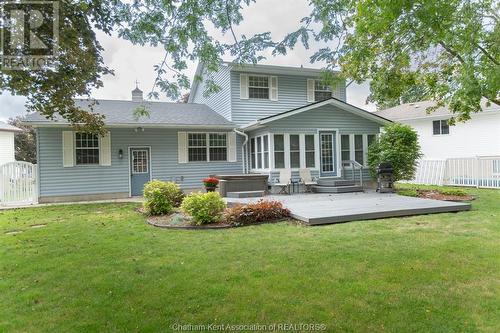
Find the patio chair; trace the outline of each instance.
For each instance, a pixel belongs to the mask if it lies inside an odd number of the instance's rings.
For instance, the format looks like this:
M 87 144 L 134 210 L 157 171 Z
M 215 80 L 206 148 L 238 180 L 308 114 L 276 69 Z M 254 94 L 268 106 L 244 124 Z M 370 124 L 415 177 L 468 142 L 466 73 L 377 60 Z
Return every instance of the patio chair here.
M 290 194 L 291 174 L 291 169 L 282 169 L 284 170 L 280 170 L 279 180 L 275 178 L 276 182 L 272 185 L 280 187 L 280 190 L 278 194 Z
M 316 178 L 311 177 L 311 173 L 310 169 L 299 169 L 299 174 L 302 184 L 304 184 L 306 193 L 312 193 L 312 186 L 317 185 Z

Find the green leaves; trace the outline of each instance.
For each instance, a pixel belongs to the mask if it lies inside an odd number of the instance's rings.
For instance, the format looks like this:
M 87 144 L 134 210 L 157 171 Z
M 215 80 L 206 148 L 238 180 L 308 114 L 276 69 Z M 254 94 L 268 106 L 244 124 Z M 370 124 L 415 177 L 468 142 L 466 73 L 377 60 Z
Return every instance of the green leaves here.
M 368 151 L 368 162 L 372 176 L 376 177 L 376 169 L 379 164 L 383 162 L 388 162 L 392 163 L 394 170 L 394 176 L 396 181 L 401 180 L 409 180 L 413 179 L 418 161 L 422 156 L 420 150 L 420 146 L 418 142 L 418 135 L 410 126 L 396 123 L 384 128 L 384 132 L 380 136 L 378 142 L 375 142 L 370 145 Z

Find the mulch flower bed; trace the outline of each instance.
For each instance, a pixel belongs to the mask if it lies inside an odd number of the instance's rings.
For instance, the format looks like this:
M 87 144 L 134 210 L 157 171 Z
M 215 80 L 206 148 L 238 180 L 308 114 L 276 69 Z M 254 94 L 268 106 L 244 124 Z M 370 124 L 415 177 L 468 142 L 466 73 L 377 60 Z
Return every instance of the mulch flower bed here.
M 202 225 L 196 225 L 192 224 L 192 218 L 178 210 L 173 213 L 169 215 L 153 216 L 147 215 L 143 207 L 140 207 L 135 210 L 144 215 L 146 218 L 147 223 L 155 227 L 163 228 L 178 229 L 205 230 L 235 228 L 253 225 L 257 225 L 271 223 L 276 223 L 284 221 L 285 219 L 279 219 L 271 221 L 259 222 L 250 224 L 242 225 L 234 225 L 226 223 L 221 222 Z M 286 220 L 292 221 L 288 217 Z
M 201 225 L 196 225 L 192 224 L 192 218 L 189 216 L 177 210 L 173 213 L 169 215 L 153 216 L 148 216 L 142 206 L 136 210 L 140 213 L 146 216 L 147 223 L 153 226 L 162 228 L 183 229 L 221 229 L 234 227 L 232 225 L 223 223 L 216 223 Z
M 422 198 L 438 200 L 449 201 L 470 201 L 475 199 L 473 196 L 469 195 L 451 195 L 440 193 L 439 191 L 429 190 L 418 190 L 418 197 Z

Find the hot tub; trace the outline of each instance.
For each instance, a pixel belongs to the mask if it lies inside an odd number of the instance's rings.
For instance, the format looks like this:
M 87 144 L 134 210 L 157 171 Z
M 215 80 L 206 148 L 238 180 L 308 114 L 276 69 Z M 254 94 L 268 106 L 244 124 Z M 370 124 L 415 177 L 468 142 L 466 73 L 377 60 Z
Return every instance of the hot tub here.
M 268 191 L 268 180 L 269 176 L 260 174 L 242 174 L 238 175 L 210 175 L 219 179 L 219 191 L 222 197 L 226 197 L 228 192 L 256 191 Z

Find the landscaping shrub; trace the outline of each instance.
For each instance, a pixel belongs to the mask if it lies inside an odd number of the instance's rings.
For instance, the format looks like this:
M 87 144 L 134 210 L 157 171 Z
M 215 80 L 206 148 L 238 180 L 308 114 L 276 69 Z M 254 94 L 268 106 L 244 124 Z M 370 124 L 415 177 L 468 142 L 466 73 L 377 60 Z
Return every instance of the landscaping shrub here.
M 211 192 L 205 193 L 195 192 L 197 193 L 192 193 L 185 197 L 181 205 L 181 209 L 186 213 L 192 216 L 195 224 L 198 225 L 219 222 L 222 218 L 223 212 L 226 206 L 226 204 L 218 192 Z
M 145 184 L 144 189 L 144 199 L 145 197 L 144 207 L 150 215 L 155 215 L 170 214 L 173 210 L 173 208 L 179 206 L 184 196 L 178 184 L 171 182 L 166 182 L 158 180 L 153 180 Z
M 438 192 L 444 195 L 457 196 L 467 196 L 467 194 L 464 190 L 460 189 L 456 189 L 450 188 L 452 189 L 442 188 L 444 189 L 439 189 Z
M 410 189 L 398 189 L 397 192 L 400 195 L 412 197 L 418 197 L 419 195 L 419 193 L 417 189 L 413 188 L 408 188 Z
M 268 221 L 271 221 L 288 217 L 290 213 L 289 209 L 284 208 L 282 202 L 271 200 L 261 200 L 257 202 L 245 205 L 238 205 L 226 210 L 225 215 L 225 222 L 234 226 L 246 225 L 251 224 Z
M 410 180 L 414 178 L 415 173 L 418 162 L 422 155 L 420 151 L 420 146 L 418 142 L 418 134 L 410 126 L 396 123 L 385 127 L 378 141 L 371 144 L 368 149 L 368 163 L 372 176 L 376 178 L 376 168 L 382 162 L 390 162 L 394 169 L 394 181 L 405 180 Z

